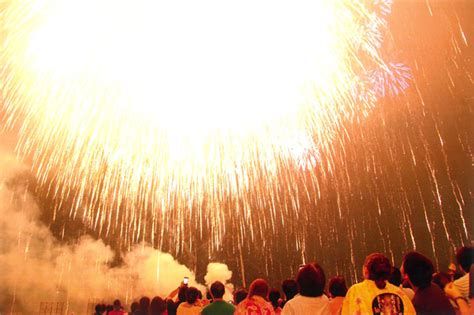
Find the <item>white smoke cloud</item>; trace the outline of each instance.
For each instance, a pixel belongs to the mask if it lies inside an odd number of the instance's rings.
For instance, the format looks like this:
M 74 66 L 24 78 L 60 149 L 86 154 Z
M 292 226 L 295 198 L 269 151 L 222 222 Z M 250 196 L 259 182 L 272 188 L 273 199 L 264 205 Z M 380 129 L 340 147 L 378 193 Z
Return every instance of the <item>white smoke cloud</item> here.
M 84 314 L 88 305 L 101 301 L 111 303 L 113 299 L 120 298 L 125 306 L 129 306 L 131 302 L 143 296 L 153 297 L 157 295 L 165 297 L 173 290 L 178 287 L 185 276 L 189 277 L 189 285 L 198 287 L 205 294 L 205 287 L 196 281 L 194 273 L 176 260 L 169 254 L 161 252 L 145 244 L 138 244 L 121 258 L 123 262 L 119 267 L 111 267 L 110 263 L 114 260 L 115 251 L 101 240 L 96 240 L 86 235 L 71 243 L 66 244 L 57 240 L 47 226 L 39 220 L 41 210 L 36 203 L 33 195 L 28 192 L 26 177 L 30 176 L 28 168 L 18 162 L 14 154 L 0 144 L 0 310 L 0 314 L 20 313 L 27 314 L 38 313 L 40 302 L 65 302 L 66 313 Z M 208 265 L 208 272 L 205 279 L 207 285 L 216 280 L 226 283 L 231 294 L 233 286 L 226 282 L 231 279 L 232 273 L 225 264 L 213 263 Z
M 232 271 L 229 270 L 226 264 L 219 263 L 213 262 L 215 263 L 209 263 L 207 267 L 207 273 L 204 278 L 206 286 L 210 287 L 214 281 L 218 281 L 222 282 L 226 288 L 226 292 L 223 299 L 227 301 L 232 300 L 232 295 L 234 288 L 233 284 L 228 281 L 232 279 Z

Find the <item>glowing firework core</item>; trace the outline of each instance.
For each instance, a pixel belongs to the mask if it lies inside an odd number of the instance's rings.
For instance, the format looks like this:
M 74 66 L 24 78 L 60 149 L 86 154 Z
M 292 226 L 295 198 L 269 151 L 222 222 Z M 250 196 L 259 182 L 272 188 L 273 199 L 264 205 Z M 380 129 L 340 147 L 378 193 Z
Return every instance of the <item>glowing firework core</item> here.
M 46 11 L 42 22 L 30 36 L 27 67 L 33 71 L 33 75 L 46 74 L 54 80 L 61 78 L 63 86 L 71 94 L 68 102 L 63 104 L 71 113 L 84 110 L 84 106 L 101 107 L 96 110 L 110 115 L 115 126 L 117 114 L 127 120 L 133 117 L 139 130 L 143 125 L 168 130 L 174 139 L 176 135 L 192 137 L 203 132 L 222 130 L 240 134 L 287 116 L 295 114 L 303 103 L 304 90 L 314 82 L 329 84 L 341 61 L 331 40 L 334 36 L 329 29 L 334 15 L 322 1 L 308 1 L 296 4 L 263 1 L 258 3 L 247 1 L 231 4 L 218 1 L 181 2 L 140 1 L 132 6 L 116 1 L 63 1 Z M 86 104 L 77 102 L 78 97 L 101 97 Z

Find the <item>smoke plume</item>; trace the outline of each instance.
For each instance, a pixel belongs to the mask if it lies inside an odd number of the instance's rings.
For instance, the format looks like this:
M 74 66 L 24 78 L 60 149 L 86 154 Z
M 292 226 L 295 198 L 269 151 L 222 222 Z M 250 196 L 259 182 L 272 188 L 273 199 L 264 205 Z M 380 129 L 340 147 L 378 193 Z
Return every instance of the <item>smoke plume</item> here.
M 116 254 L 113 249 L 102 241 L 85 235 L 70 243 L 58 240 L 40 219 L 41 212 L 34 195 L 28 189 L 29 182 L 33 178 L 27 167 L 19 162 L 11 150 L 0 147 L 0 314 L 20 313 L 25 314 L 37 313 L 41 302 L 59 302 L 64 306 L 63 313 L 83 314 L 94 304 L 100 302 L 112 303 L 113 299 L 120 298 L 126 307 L 142 296 L 157 296 L 166 297 L 171 291 L 178 287 L 185 276 L 189 277 L 189 285 L 198 287 L 205 294 L 205 287 L 196 281 L 194 273 L 175 259 L 169 254 L 161 252 L 145 244 L 138 244 L 121 258 L 122 263 L 117 267 L 112 264 Z M 232 285 L 227 283 L 233 274 L 225 264 L 213 263 L 208 265 L 208 272 L 205 278 L 206 284 L 210 285 L 213 281 L 218 280 L 226 284 L 229 295 L 232 291 Z

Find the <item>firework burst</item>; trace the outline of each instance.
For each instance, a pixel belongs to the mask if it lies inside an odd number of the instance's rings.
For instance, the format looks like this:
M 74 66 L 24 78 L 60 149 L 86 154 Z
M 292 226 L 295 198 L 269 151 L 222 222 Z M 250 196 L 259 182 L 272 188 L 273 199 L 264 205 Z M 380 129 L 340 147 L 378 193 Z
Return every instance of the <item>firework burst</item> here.
M 23 156 L 31 157 L 38 179 L 56 201 L 58 210 L 64 200 L 72 200 L 71 216 L 80 217 L 91 227 L 108 232 L 117 230 L 124 239 L 135 241 L 151 230 L 153 235 L 162 235 L 168 225 L 177 231 L 177 246 L 183 245 L 186 220 L 192 220 L 201 231 L 209 226 L 213 246 L 219 246 L 225 231 L 225 221 L 235 216 L 250 220 L 253 215 L 251 204 L 256 203 L 270 211 L 264 222 L 250 225 L 250 234 L 258 233 L 261 225 L 272 225 L 278 211 L 291 211 L 299 216 L 298 180 L 316 186 L 314 172 L 323 162 L 331 172 L 331 145 L 345 124 L 365 118 L 375 106 L 378 97 L 399 92 L 406 88 L 409 72 L 402 64 L 384 62 L 380 49 L 386 30 L 385 16 L 390 13 L 391 1 L 334 0 L 300 1 L 289 4 L 271 1 L 228 3 L 217 1 L 164 3 L 152 1 L 138 1 L 132 5 L 124 1 L 44 1 L 23 0 L 4 2 L 1 22 L 2 48 L 0 58 L 1 88 L 8 126 L 19 125 L 20 138 L 17 150 Z M 283 189 L 290 198 L 291 209 L 279 210 L 280 193 Z M 291 169 L 304 170 L 302 177 L 291 173 Z

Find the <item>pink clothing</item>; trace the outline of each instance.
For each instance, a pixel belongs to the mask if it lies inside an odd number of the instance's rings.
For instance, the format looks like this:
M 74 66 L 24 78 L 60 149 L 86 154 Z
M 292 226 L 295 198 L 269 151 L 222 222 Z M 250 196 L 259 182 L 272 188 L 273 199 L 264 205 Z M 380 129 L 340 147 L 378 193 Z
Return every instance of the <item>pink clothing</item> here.
M 235 311 L 234 315 L 275 315 L 275 313 L 272 304 L 268 302 L 260 296 L 254 296 L 245 299 L 240 303 L 239 303 Z
M 109 312 L 109 315 L 124 315 L 128 314 L 126 312 L 122 310 L 116 311 L 117 310 L 113 310 Z
M 341 314 L 344 297 L 342 297 L 338 296 L 331 299 L 330 298 L 329 305 L 329 310 L 331 315 L 337 315 Z

